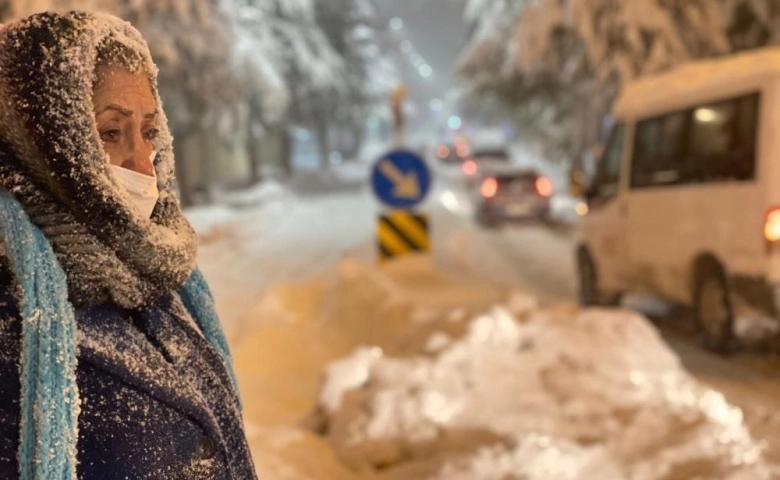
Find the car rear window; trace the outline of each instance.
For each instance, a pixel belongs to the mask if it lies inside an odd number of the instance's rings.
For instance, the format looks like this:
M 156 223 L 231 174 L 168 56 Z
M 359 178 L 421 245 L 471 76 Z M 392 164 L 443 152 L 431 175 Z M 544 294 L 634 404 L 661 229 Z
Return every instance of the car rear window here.
M 526 173 L 522 174 L 514 175 L 497 176 L 497 178 L 499 185 L 510 184 L 518 184 L 522 183 L 533 184 L 537 180 L 538 176 L 533 173 Z

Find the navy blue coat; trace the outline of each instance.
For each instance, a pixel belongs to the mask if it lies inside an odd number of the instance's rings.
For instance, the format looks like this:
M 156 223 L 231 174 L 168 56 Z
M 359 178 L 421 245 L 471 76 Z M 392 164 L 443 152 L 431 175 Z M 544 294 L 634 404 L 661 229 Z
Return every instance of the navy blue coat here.
M 252 480 L 256 478 L 244 432 L 237 399 L 225 366 L 216 350 L 207 343 L 171 296 L 167 296 L 146 307 L 130 312 L 111 305 L 76 310 L 76 316 L 79 332 L 77 381 L 81 403 L 78 448 L 78 478 L 83 480 Z M 8 287 L 0 287 L 0 480 L 19 478 L 16 456 L 18 448 L 20 383 L 18 370 L 21 326 L 18 311 Z

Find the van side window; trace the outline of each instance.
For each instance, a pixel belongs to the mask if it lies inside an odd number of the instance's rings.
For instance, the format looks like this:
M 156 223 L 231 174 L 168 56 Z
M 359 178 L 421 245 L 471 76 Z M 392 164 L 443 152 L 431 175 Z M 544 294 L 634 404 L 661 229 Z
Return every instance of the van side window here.
M 605 148 L 604 153 L 599 163 L 591 190 L 591 195 L 597 203 L 603 203 L 616 196 L 619 190 L 621 165 L 625 133 L 625 125 L 618 124 L 613 128 Z
M 734 178 L 738 180 L 751 180 L 755 178 L 756 174 L 756 164 L 758 133 L 760 96 L 757 94 L 740 99 L 737 123 L 737 136 L 735 150 L 735 168 L 733 174 Z
M 691 109 L 674 112 L 658 117 L 638 122 L 631 170 L 631 188 L 681 184 L 751 180 L 755 178 L 756 149 L 760 98 L 759 93 L 733 99 L 697 106 Z
M 687 112 L 682 111 L 672 113 L 659 117 L 642 121 L 637 124 L 634 152 L 632 163 L 631 187 L 641 187 L 679 183 L 681 179 L 680 165 L 682 156 L 687 118 Z
M 755 150 L 758 104 L 756 95 L 699 107 L 693 110 L 689 148 L 689 162 L 691 167 L 689 182 L 705 182 L 739 180 L 751 180 L 755 175 Z

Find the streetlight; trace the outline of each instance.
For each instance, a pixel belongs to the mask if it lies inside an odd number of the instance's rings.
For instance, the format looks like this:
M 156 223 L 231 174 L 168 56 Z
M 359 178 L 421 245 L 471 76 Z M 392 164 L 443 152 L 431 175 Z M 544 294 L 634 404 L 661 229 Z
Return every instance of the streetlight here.
M 404 23 L 402 19 L 398 17 L 395 17 L 390 20 L 390 27 L 394 30 L 398 31 L 404 28 Z
M 418 69 L 419 74 L 424 78 L 428 78 L 432 76 L 433 71 L 432 67 L 430 65 L 424 63 L 424 64 L 420 65 Z
M 452 130 L 457 130 L 461 128 L 462 124 L 462 120 L 459 116 L 453 115 L 454 116 L 450 116 L 447 123 L 449 128 Z

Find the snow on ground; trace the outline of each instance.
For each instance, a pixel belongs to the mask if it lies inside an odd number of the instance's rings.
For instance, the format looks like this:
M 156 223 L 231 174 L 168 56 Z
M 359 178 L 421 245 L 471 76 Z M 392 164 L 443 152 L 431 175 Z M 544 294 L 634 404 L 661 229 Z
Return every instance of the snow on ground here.
M 334 171 L 334 174 L 337 179 L 345 183 L 368 183 L 368 179 L 371 172 L 372 165 L 370 163 L 362 162 L 346 162 L 341 164 L 339 168 Z
M 329 414 L 328 433 L 340 457 L 355 468 L 400 469 L 398 477 L 440 480 L 499 480 L 510 477 L 531 480 L 580 480 L 593 479 L 660 480 L 702 478 L 767 480 L 780 472 L 769 468 L 762 459 L 762 445 L 751 438 L 738 409 L 729 405 L 720 394 L 696 384 L 646 319 L 626 311 L 595 310 L 582 312 L 565 308 L 510 312 L 507 308 L 497 307 L 471 321 L 463 335 L 433 355 L 422 350 L 416 356 L 401 358 L 363 350 L 329 367 L 322 405 Z M 426 475 L 410 477 L 405 464 L 426 465 Z M 342 404 L 333 399 L 341 388 Z
M 213 195 L 214 204 L 222 204 L 237 208 L 244 208 L 255 207 L 259 205 L 266 205 L 269 203 L 283 201 L 290 197 L 291 193 L 284 185 L 276 181 L 270 180 L 266 180 L 259 184 L 250 188 L 241 190 L 216 191 Z
M 315 409 L 326 366 L 362 345 L 373 345 L 366 353 L 417 351 L 424 336 L 416 335 L 419 328 L 425 328 L 427 320 L 442 313 L 460 309 L 464 313 L 478 311 L 501 299 L 500 293 L 441 275 L 424 259 L 414 258 L 380 269 L 355 260 L 344 261 L 333 270 L 309 280 L 272 286 L 244 314 L 255 321 L 232 341 L 234 359 L 244 402 L 250 445 L 259 463 L 260 478 L 275 479 L 337 480 L 377 478 L 370 474 L 358 474 L 339 463 L 332 448 L 325 439 L 300 426 L 303 421 L 313 427 L 318 423 Z M 351 383 L 360 381 L 360 372 L 355 372 Z M 334 399 L 341 389 L 334 386 Z M 290 472 L 278 473 L 282 466 Z
M 236 341 L 255 320 L 250 314 L 258 299 L 266 289 L 275 285 L 304 279 L 332 269 L 347 254 L 367 261 L 370 253 L 362 251 L 370 243 L 373 232 L 373 209 L 356 194 L 335 194 L 313 200 L 301 199 L 275 183 L 248 193 L 245 197 L 258 200 L 251 208 L 229 203 L 219 203 L 206 207 L 188 209 L 185 213 L 200 236 L 199 263 L 214 292 L 221 318 L 230 341 Z
M 214 192 L 214 202 L 210 205 L 188 208 L 185 213 L 188 219 L 199 236 L 201 243 L 210 243 L 228 232 L 230 223 L 235 221 L 240 216 L 240 211 L 244 209 L 252 209 L 254 214 L 259 211 L 266 213 L 274 206 L 278 207 L 281 202 L 291 202 L 291 192 L 281 184 L 274 181 L 265 181 L 249 189 L 234 191 Z

